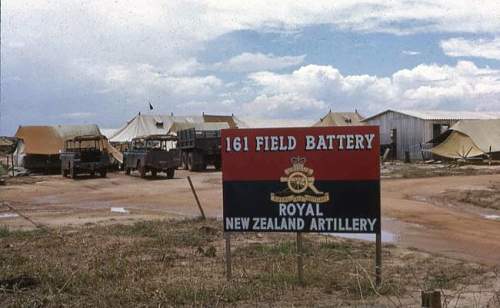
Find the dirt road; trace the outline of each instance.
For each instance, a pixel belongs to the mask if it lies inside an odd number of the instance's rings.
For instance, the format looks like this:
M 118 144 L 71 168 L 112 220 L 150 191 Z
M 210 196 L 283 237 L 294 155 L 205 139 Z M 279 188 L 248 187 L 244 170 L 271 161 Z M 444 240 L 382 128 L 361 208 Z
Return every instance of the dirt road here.
M 385 228 L 398 234 L 400 243 L 406 246 L 412 246 L 424 250 L 443 254 L 454 257 L 491 264 L 500 264 L 500 222 L 482 217 L 480 209 L 471 209 L 467 211 L 462 208 L 434 202 L 434 197 L 448 190 L 465 190 L 485 188 L 494 183 L 500 183 L 500 175 L 495 175 L 440 177 L 419 179 L 389 180 L 382 182 L 382 216 L 390 219 Z
M 178 170 L 175 179 L 144 180 L 136 176 L 129 177 L 119 173 L 111 173 L 107 179 L 97 179 L 83 178 L 75 181 L 58 176 L 34 177 L 40 181 L 35 183 L 4 186 L 0 188 L 0 200 L 5 201 L 31 217 L 37 222 L 52 226 L 94 223 L 133 222 L 137 220 L 200 215 L 186 179 L 188 172 Z M 441 177 L 418 179 L 382 180 L 382 212 L 384 219 L 383 228 L 396 234 L 401 245 L 439 253 L 449 256 L 492 264 L 500 264 L 500 221 L 488 220 L 481 216 L 479 211 L 465 211 L 459 207 L 443 205 L 434 201 L 434 197 L 447 190 L 483 188 L 493 183 L 500 183 L 500 174 L 492 175 Z M 207 215 L 218 218 L 222 215 L 222 199 L 221 176 L 220 172 L 191 173 L 193 181 Z M 19 217 L 1 217 L 10 212 L 6 207 L 0 209 L 0 224 L 18 228 L 31 228 L 30 223 Z M 124 208 L 128 213 L 112 212 L 111 207 Z
M 107 179 L 83 177 L 73 180 L 62 178 L 60 175 L 37 177 L 40 181 L 32 184 L 12 185 L 5 186 L 0 188 L 0 200 L 6 201 L 16 208 L 27 214 L 37 222 L 51 226 L 120 221 L 133 221 L 141 219 L 154 219 L 200 215 L 186 177 L 190 173 L 178 170 L 174 179 L 168 179 L 164 177 L 141 179 L 138 175 L 126 176 L 122 173 L 109 173 Z M 215 217 L 222 214 L 221 201 L 222 190 L 220 172 L 191 173 L 192 179 L 207 215 Z M 33 227 L 30 223 L 20 218 L 13 219 L 1 219 L 0 223 L 16 227 Z M 129 213 L 111 212 L 113 207 L 123 208 Z M 0 210 L 7 211 L 5 208 Z

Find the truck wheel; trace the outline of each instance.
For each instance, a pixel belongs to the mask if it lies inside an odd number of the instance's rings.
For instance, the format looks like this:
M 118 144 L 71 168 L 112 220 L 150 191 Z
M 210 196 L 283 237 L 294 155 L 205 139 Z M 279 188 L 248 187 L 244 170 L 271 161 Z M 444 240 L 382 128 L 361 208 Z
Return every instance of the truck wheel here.
M 194 163 L 194 170 L 197 171 L 202 171 L 206 169 L 206 164 L 204 156 L 200 153 L 199 152 L 195 152 L 193 153 Z
M 194 154 L 193 152 L 189 152 L 188 155 L 188 169 L 191 171 L 195 171 L 196 169 L 194 162 Z
M 144 178 L 146 175 L 146 168 L 143 166 L 139 166 L 138 170 L 141 178 Z
M 170 168 L 166 170 L 167 177 L 168 179 L 172 179 L 173 178 L 175 173 L 175 169 L 174 168 Z
M 61 169 L 61 173 L 63 177 L 67 177 L 68 175 L 68 170 L 63 167 Z
M 125 173 L 126 175 L 130 175 L 131 171 L 131 168 L 127 168 L 129 167 L 125 168 Z
M 76 178 L 77 174 L 77 169 L 76 171 L 74 166 L 70 166 L 69 173 L 71 178 L 74 179 Z
M 95 171 L 91 171 L 90 174 L 93 178 L 95 175 Z
M 188 162 L 189 159 L 188 154 L 187 152 L 184 152 L 183 155 L 184 168 L 182 169 L 187 170 L 189 169 Z
M 107 174 L 107 170 L 106 169 L 102 169 L 100 172 L 100 177 L 105 178 Z
M 181 164 L 179 168 L 182 170 L 187 170 L 187 160 L 185 156 L 187 155 L 185 154 L 187 153 L 181 152 L 180 157 Z
M 156 177 L 157 175 L 157 170 L 156 169 L 152 169 L 151 171 L 152 177 Z

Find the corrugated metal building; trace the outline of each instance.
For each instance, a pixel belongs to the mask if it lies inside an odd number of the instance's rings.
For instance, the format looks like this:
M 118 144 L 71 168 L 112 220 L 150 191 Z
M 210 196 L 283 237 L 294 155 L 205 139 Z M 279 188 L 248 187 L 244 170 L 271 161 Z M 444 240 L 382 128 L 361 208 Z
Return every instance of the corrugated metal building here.
M 447 130 L 454 124 L 460 120 L 500 119 L 500 112 L 459 112 L 455 111 L 397 110 L 390 109 L 364 119 L 363 122 L 369 125 L 377 125 L 380 127 L 381 145 L 392 148 L 393 156 L 394 159 L 403 159 L 405 151 L 409 151 L 411 159 L 422 159 L 421 145 L 424 149 L 430 149 L 429 142 Z M 425 152 L 424 157 L 427 160 L 431 156 L 430 152 Z

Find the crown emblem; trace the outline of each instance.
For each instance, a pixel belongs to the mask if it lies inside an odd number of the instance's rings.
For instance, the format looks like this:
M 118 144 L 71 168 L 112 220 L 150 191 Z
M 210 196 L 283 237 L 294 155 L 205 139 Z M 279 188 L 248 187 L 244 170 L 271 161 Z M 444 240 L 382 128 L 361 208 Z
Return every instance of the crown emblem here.
M 314 170 L 305 166 L 306 161 L 306 157 L 293 157 L 291 160 L 292 166 L 284 170 L 285 176 L 281 177 L 280 181 L 287 184 L 287 188 L 280 192 L 275 193 L 271 193 L 271 201 L 280 203 L 295 202 L 307 202 L 324 203 L 329 201 L 329 193 L 320 192 L 314 185 L 315 178 L 313 176 Z

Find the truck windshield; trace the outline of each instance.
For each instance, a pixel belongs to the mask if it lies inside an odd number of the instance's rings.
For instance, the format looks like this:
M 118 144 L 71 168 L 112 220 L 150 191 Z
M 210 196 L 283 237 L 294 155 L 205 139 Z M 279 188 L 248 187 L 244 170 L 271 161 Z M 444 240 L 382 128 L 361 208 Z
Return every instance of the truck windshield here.
M 140 149 L 145 150 L 143 149 L 150 150 L 167 150 L 173 147 L 168 143 L 173 141 L 162 140 L 152 139 L 146 140 L 142 139 L 140 140 L 135 140 L 133 143 L 133 149 Z
M 147 142 L 147 146 L 149 149 L 153 149 L 160 150 L 162 149 L 162 142 L 159 140 L 148 140 Z

